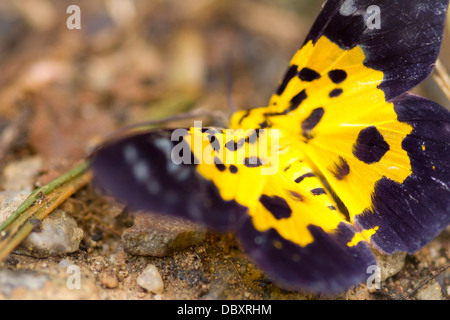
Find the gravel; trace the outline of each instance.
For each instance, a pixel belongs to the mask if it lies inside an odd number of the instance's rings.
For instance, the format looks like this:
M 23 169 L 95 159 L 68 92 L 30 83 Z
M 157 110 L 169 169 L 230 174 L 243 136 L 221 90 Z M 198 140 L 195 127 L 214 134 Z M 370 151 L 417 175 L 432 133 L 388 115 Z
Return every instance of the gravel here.
M 169 256 L 175 252 L 200 244 L 204 241 L 206 233 L 205 229 L 183 219 L 154 215 L 156 214 L 145 214 L 136 216 L 134 225 L 123 233 L 122 238 L 123 246 L 125 251 L 133 255 L 161 257 Z

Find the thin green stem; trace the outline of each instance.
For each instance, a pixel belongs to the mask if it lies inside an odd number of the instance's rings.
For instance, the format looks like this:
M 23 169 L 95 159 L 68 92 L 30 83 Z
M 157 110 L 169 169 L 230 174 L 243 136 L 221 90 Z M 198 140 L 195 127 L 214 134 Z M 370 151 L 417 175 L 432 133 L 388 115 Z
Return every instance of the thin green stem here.
M 36 201 L 45 196 L 57 188 L 71 180 L 81 175 L 87 171 L 89 167 L 89 162 L 83 162 L 83 163 L 66 173 L 40 188 L 36 189 L 11 215 L 0 227 L 0 232 L 4 231 L 9 225 L 19 218 L 22 213 L 30 207 L 33 206 Z
M 0 262 L 4 260 L 33 230 L 33 225 L 30 219 L 35 219 L 42 220 L 51 212 L 78 190 L 87 184 L 91 179 L 91 174 L 88 162 L 85 162 L 49 183 L 33 192 L 3 224 L 0 228 Z

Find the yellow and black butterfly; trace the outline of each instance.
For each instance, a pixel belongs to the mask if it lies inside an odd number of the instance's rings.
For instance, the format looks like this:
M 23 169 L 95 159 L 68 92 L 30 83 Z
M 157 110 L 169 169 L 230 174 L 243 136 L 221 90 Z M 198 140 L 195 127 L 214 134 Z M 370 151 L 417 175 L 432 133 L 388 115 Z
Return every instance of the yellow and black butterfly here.
M 131 207 L 187 218 L 218 231 L 234 231 L 253 260 L 270 276 L 284 286 L 326 293 L 336 293 L 367 280 L 367 267 L 376 264 L 371 248 L 390 254 L 396 251 L 414 252 L 431 240 L 450 223 L 450 113 L 438 104 L 406 92 L 429 76 L 440 51 L 449 0 L 327 0 L 304 43 L 294 56 L 283 80 L 267 107 L 240 111 L 233 115 L 228 129 L 194 127 L 183 131 L 162 129 L 136 134 L 106 144 L 94 154 L 92 164 L 97 183 Z M 379 21 L 373 21 L 372 11 L 379 14 Z

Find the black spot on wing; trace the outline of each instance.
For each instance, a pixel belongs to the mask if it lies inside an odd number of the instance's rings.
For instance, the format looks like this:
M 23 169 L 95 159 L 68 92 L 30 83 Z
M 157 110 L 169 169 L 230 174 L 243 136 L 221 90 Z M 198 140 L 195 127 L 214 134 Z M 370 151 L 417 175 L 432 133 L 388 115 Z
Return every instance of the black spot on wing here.
M 297 94 L 290 100 L 290 104 L 288 108 L 287 108 L 281 112 L 271 112 L 265 113 L 265 117 L 281 116 L 285 115 L 293 111 L 297 110 L 301 103 L 308 97 L 306 93 L 306 90 L 304 89 Z
M 274 196 L 262 195 L 259 200 L 262 205 L 278 220 L 285 218 L 289 218 L 291 216 L 292 212 L 292 211 L 286 200 L 280 197 L 276 196 Z
M 302 91 L 292 98 L 290 102 L 291 102 L 291 106 L 286 110 L 285 109 L 285 114 L 286 114 L 297 109 L 300 105 L 307 97 L 306 90 L 302 90 Z
M 265 116 L 280 116 L 285 115 L 291 112 L 297 110 L 300 105 L 307 97 L 306 90 L 304 89 L 296 95 L 290 100 L 290 106 L 283 111 L 279 112 L 265 113 Z
M 226 170 L 227 168 L 226 167 L 220 159 L 216 157 L 214 160 L 214 163 L 217 169 L 221 172 L 227 171 Z
M 208 136 L 207 136 L 211 146 L 216 152 L 219 152 L 221 147 L 220 144 L 220 143 L 216 136 L 212 134 L 208 134 Z
M 346 80 L 347 76 L 347 75 L 346 71 L 337 69 L 329 72 L 328 75 L 332 82 L 336 84 L 339 84 Z
M 271 126 L 267 120 L 264 121 L 260 123 L 259 124 L 259 128 L 262 129 L 270 128 Z
M 248 158 L 245 158 L 244 161 L 244 165 L 249 168 L 254 168 L 259 167 L 263 165 L 262 161 L 258 157 L 252 156 Z
M 363 162 L 367 164 L 372 164 L 380 161 L 390 148 L 389 144 L 385 141 L 382 135 L 375 126 L 371 126 L 360 131 L 356 142 L 353 147 L 353 155 L 358 159 Z
M 344 158 L 340 157 L 339 157 L 337 162 L 334 164 L 334 168 L 331 171 L 335 178 L 339 180 L 343 180 L 350 172 L 350 168 L 348 163 Z
M 277 95 L 282 95 L 290 81 L 296 76 L 298 71 L 298 67 L 295 65 L 291 65 L 293 66 L 290 66 L 286 73 L 284 78 L 282 82 L 277 91 Z
M 315 71 L 309 68 L 304 67 L 299 73 L 299 77 L 302 81 L 311 82 L 313 81 L 321 78 L 321 75 Z
M 232 151 L 236 151 L 243 147 L 245 144 L 245 139 L 243 138 L 236 142 L 233 140 L 228 141 L 225 145 L 228 150 Z
M 237 167 L 234 165 L 230 165 L 229 169 L 232 174 L 236 174 L 238 171 L 238 167 Z
M 324 114 L 325 113 L 324 108 L 320 107 L 313 110 L 309 116 L 301 123 L 302 133 L 303 131 L 303 136 L 308 139 L 311 138 L 309 133 L 316 127 L 321 120 Z
M 250 116 L 251 110 L 247 110 L 241 118 L 239 119 L 238 124 L 241 125 L 244 119 L 245 119 Z
M 252 144 L 253 144 L 257 142 L 260 134 L 260 130 L 256 129 L 253 132 L 245 138 L 245 143 Z
M 302 203 L 304 200 L 304 196 L 303 196 L 297 192 L 295 191 L 289 191 L 290 196 L 297 201 L 301 201 Z
M 321 195 L 326 194 L 326 190 L 322 188 L 316 188 L 309 191 L 315 196 L 317 196 Z
M 297 183 L 301 183 L 305 178 L 311 177 L 315 177 L 315 174 L 311 172 L 304 174 L 295 179 L 296 184 Z
M 333 233 L 325 233 L 320 227 L 312 225 L 308 227 L 314 240 L 311 244 L 303 247 L 283 238 L 274 228 L 263 232 L 256 230 L 249 218 L 239 230 L 238 235 L 246 251 L 263 270 L 280 285 L 288 289 L 301 289 L 326 294 L 335 294 L 346 290 L 353 286 L 366 281 L 368 276 L 366 272 L 368 266 L 377 264 L 367 244 L 364 241 L 353 247 L 348 247 L 347 243 L 351 241 L 355 233 L 353 229 L 349 224 L 341 223 Z M 274 243 L 280 244 L 275 247 Z
M 343 90 L 339 88 L 335 88 L 337 89 L 333 89 L 329 94 L 330 99 L 331 98 L 335 98 L 340 96 L 341 94 L 342 96 Z

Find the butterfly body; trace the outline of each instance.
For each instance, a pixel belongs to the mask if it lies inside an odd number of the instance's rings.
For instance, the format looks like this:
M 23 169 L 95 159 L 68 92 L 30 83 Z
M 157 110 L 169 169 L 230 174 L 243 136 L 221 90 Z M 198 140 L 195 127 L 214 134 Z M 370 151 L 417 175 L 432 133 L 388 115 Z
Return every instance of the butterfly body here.
M 439 52 L 448 1 L 347 1 L 328 0 L 323 8 L 303 45 L 294 56 L 282 81 L 267 107 L 238 111 L 232 116 L 229 129 L 195 127 L 179 130 L 156 130 L 135 135 L 107 144 L 94 155 L 93 166 L 98 183 L 131 207 L 184 217 L 206 225 L 217 231 L 235 231 L 248 253 L 267 273 L 284 286 L 328 293 L 336 293 L 366 280 L 368 267 L 376 264 L 371 248 L 390 254 L 396 251 L 414 252 L 430 241 L 450 223 L 450 113 L 438 104 L 406 92 L 428 76 Z M 384 19 L 380 29 L 370 29 L 365 25 L 367 8 L 373 2 L 392 19 Z

